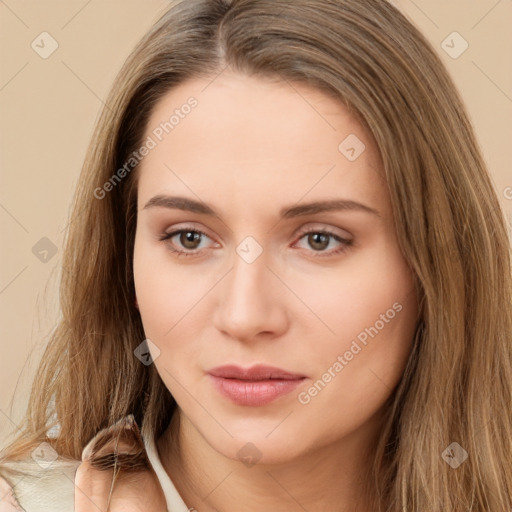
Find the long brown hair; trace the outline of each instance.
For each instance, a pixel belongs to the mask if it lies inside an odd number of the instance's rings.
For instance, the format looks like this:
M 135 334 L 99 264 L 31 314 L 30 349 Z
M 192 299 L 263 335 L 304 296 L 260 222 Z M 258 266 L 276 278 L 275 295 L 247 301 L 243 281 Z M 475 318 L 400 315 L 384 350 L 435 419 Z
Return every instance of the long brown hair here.
M 184 0 L 173 4 L 133 51 L 118 76 L 97 125 L 79 181 L 64 256 L 60 298 L 63 317 L 49 343 L 34 382 L 22 433 L 4 451 L 4 458 L 17 459 L 42 441 L 50 441 L 61 457 L 79 459 L 85 444 L 101 429 L 132 413 L 144 432 L 161 435 L 171 419 L 175 403 L 153 366 L 141 365 L 133 350 L 145 339 L 140 317 L 135 308 L 132 262 L 136 217 L 136 172 L 130 172 L 99 200 L 95 194 L 139 148 L 153 106 L 167 91 L 191 77 L 214 77 L 228 65 L 237 72 L 307 84 L 339 99 L 373 134 L 381 155 L 392 204 L 399 244 L 413 271 L 420 296 L 420 322 L 407 369 L 389 404 L 389 416 L 376 450 L 371 484 L 380 494 L 375 510 L 410 512 L 503 512 L 512 508 L 512 291 L 511 254 L 505 219 L 462 102 L 445 68 L 425 38 L 398 10 L 383 0 Z M 442 455 L 447 447 L 456 442 L 469 454 L 467 460 L 454 470 Z M 59 437 L 49 440 L 46 436 L 55 412 L 61 428 Z

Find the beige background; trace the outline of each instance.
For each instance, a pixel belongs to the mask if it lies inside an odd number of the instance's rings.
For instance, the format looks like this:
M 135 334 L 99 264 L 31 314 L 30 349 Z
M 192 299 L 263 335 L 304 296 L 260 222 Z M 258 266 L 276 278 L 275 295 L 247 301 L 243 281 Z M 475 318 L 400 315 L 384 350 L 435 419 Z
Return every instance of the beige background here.
M 1 148 L 0 229 L 2 240 L 0 275 L 0 310 L 2 318 L 0 369 L 0 445 L 7 434 L 15 431 L 27 401 L 29 385 L 49 334 L 57 319 L 57 287 L 62 244 L 71 197 L 95 120 L 112 80 L 135 43 L 166 8 L 168 2 L 155 0 L 64 0 L 58 1 L 28 0 L 24 1 L 0 0 L 1 67 L 0 78 L 0 140 Z M 396 0 L 394 1 L 427 36 L 438 50 L 457 83 L 466 102 L 494 180 L 497 191 L 509 221 L 512 217 L 512 176 L 510 168 L 512 152 L 512 33 L 512 0 Z M 468 49 L 455 60 L 444 51 L 441 44 L 455 30 L 469 43 Z M 39 42 L 41 32 L 48 32 L 58 43 L 58 49 L 45 60 L 30 46 Z M 45 236 L 56 246 L 57 254 L 48 253 L 46 262 L 41 261 L 31 250 Z M 463 40 L 449 38 L 448 43 L 458 50 Z M 45 39 L 45 49 L 49 48 L 49 39 Z

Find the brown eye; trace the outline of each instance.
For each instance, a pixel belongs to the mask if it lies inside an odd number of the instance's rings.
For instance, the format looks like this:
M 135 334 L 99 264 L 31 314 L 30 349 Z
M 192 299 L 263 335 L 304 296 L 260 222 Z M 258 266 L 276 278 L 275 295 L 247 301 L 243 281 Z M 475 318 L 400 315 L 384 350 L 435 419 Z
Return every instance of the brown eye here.
M 163 242 L 164 242 L 169 250 L 179 256 L 200 256 L 204 249 L 211 248 L 216 245 L 209 236 L 200 230 L 188 228 L 183 228 L 181 229 L 177 229 L 171 232 L 165 232 L 158 238 Z
M 198 248 L 198 246 L 201 241 L 202 234 L 196 231 L 182 231 L 179 237 L 179 241 L 182 246 L 187 249 L 193 250 Z
M 327 234 L 323 233 L 311 233 L 307 235 L 308 244 L 315 250 L 322 251 L 328 247 L 331 236 Z
M 353 244 L 353 240 L 343 238 L 333 232 L 322 230 L 310 230 L 302 234 L 297 243 L 298 246 L 303 249 L 307 249 L 313 256 L 333 256 L 343 252 L 349 248 Z

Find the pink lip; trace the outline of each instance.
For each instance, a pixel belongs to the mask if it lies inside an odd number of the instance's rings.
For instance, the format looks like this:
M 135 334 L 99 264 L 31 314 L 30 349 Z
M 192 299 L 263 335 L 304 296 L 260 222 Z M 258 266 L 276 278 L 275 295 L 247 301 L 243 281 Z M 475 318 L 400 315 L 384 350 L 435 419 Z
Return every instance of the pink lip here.
M 296 374 L 274 367 L 259 365 L 246 369 L 233 365 L 216 367 L 208 372 L 213 384 L 218 391 L 237 405 L 256 406 L 268 404 L 279 397 L 292 391 L 306 378 L 304 375 Z

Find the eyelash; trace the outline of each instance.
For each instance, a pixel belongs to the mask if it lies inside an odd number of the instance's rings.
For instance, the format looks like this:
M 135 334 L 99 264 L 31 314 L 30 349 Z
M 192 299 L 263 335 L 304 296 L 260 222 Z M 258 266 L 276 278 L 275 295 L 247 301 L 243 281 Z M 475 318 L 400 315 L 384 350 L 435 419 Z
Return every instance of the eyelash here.
M 298 239 L 299 240 L 310 234 L 321 234 L 329 236 L 342 244 L 338 249 L 327 252 L 325 251 L 311 251 L 314 257 L 326 257 L 336 255 L 345 252 L 349 247 L 353 245 L 353 240 L 347 240 L 327 230 L 310 229 L 301 233 Z M 185 232 L 190 232 L 199 234 L 208 238 L 210 238 L 207 234 L 200 230 L 195 228 L 189 228 L 185 227 L 178 230 L 173 231 L 169 233 L 164 233 L 158 238 L 163 242 L 167 242 L 175 236 Z M 168 244 L 170 251 L 174 253 L 179 257 L 186 257 L 197 256 L 200 250 L 196 250 L 195 252 L 178 250 Z

